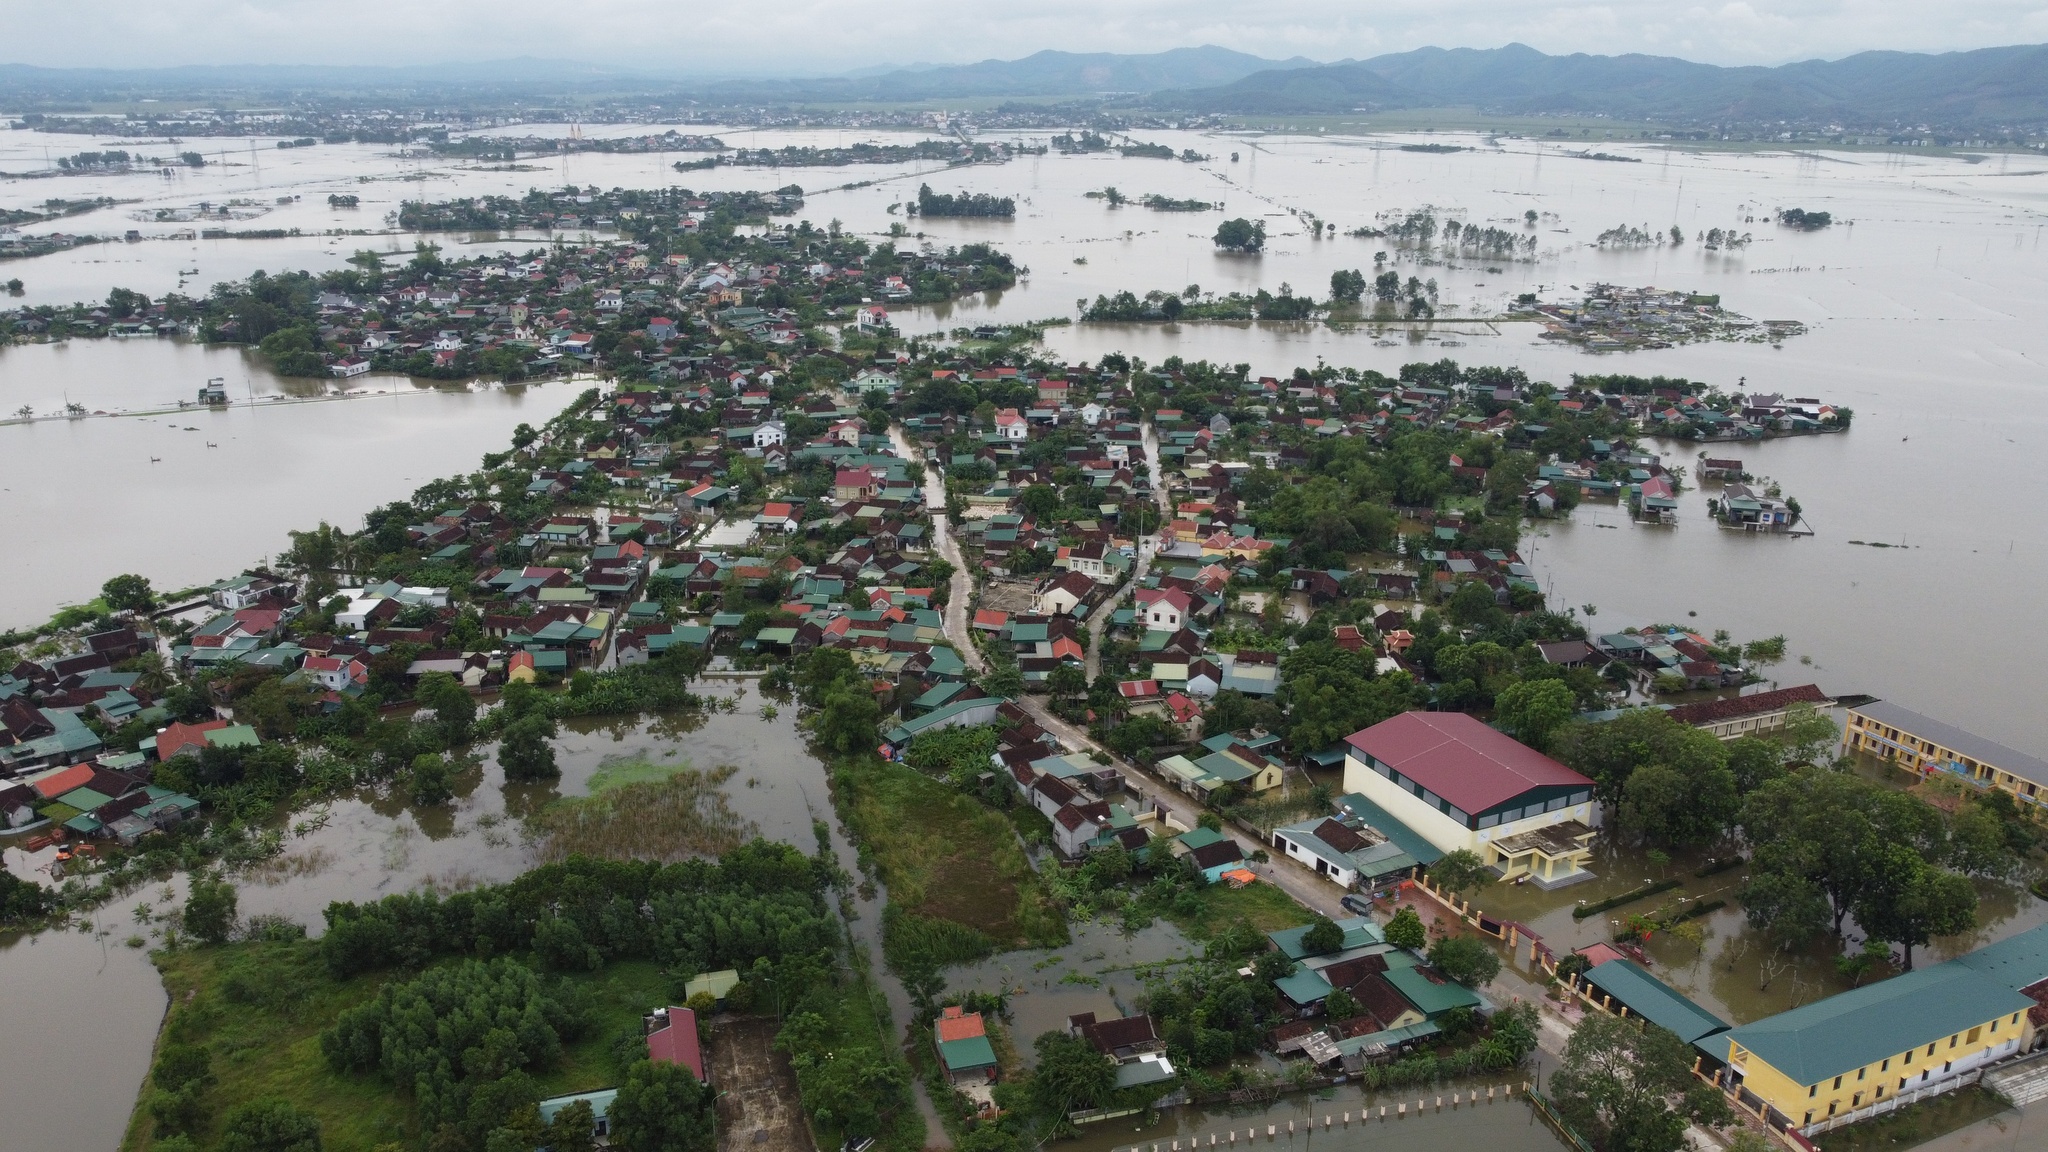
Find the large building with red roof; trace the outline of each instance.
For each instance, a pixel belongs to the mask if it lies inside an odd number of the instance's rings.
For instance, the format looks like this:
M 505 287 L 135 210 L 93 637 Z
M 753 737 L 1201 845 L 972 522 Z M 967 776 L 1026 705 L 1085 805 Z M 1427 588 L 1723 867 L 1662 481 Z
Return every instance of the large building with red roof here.
M 1525 875 L 1541 886 L 1555 886 L 1589 877 L 1590 844 L 1601 821 L 1591 779 L 1463 713 L 1410 711 L 1347 737 L 1345 787 L 1444 852 L 1471 849 L 1509 880 Z

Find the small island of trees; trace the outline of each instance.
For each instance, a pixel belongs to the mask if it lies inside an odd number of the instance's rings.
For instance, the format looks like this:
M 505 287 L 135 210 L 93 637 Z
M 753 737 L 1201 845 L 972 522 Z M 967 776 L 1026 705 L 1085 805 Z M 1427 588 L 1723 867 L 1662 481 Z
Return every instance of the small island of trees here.
M 999 197 L 984 193 L 937 194 L 926 184 L 920 186 L 916 203 L 907 214 L 932 217 L 1014 217 L 1017 212 L 1013 197 Z
M 1214 242 L 1217 247 L 1226 251 L 1249 253 L 1258 253 L 1263 250 L 1266 239 L 1266 231 L 1263 221 L 1254 222 L 1241 217 L 1222 222 L 1215 235 Z

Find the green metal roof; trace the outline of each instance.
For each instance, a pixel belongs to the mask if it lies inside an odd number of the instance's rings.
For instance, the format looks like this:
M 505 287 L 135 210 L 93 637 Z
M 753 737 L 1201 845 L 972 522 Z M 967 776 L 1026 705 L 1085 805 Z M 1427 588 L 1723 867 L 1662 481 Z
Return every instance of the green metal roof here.
M 1729 1027 L 1727 1023 L 1707 1011 L 1648 972 L 1635 962 L 1624 958 L 1607 961 L 1590 969 L 1585 977 L 1632 1012 L 1676 1034 L 1683 1041 L 1690 1044 Z
M 67 804 L 83 812 L 91 812 L 102 806 L 111 802 L 113 798 L 88 787 L 79 787 L 57 798 L 58 803 Z
M 1273 986 L 1294 1003 L 1304 1006 L 1321 1001 L 1333 991 L 1333 987 L 1318 970 L 1297 966 L 1297 970 L 1288 976 L 1275 981 Z
M 1431 1019 L 1457 1007 L 1480 1007 L 1483 1003 L 1480 997 L 1469 988 L 1446 979 L 1441 983 L 1434 982 L 1419 968 L 1391 968 L 1383 975 L 1409 1002 Z
M 1973 969 L 2016 991 L 2025 988 L 2048 978 L 2048 925 L 2044 925 L 1954 959 L 1953 963 Z
M 1412 829 L 1388 811 L 1362 794 L 1354 793 L 1341 796 L 1337 802 L 1339 807 L 1363 820 L 1406 853 L 1427 867 L 1441 860 L 1445 853 L 1426 838 Z
M 1336 926 L 1343 931 L 1343 941 L 1336 952 L 1385 942 L 1384 932 L 1367 917 L 1352 917 L 1335 921 Z M 1324 953 L 1313 953 L 1303 946 L 1303 939 L 1313 925 L 1303 925 L 1298 927 L 1269 932 L 1268 937 L 1280 951 L 1297 960 Z
M 1733 1029 L 1710 1041 L 1720 1059 L 1728 1057 L 1722 1039 L 1737 1044 L 1798 1084 L 1809 1085 L 2013 1014 L 2026 1012 L 2035 1002 L 1989 975 L 1956 961 L 1909 972 Z
M 942 1042 L 938 1046 L 941 1060 L 950 1071 L 958 1072 L 995 1066 L 997 1062 L 991 1045 L 986 1036 L 977 1036 Z

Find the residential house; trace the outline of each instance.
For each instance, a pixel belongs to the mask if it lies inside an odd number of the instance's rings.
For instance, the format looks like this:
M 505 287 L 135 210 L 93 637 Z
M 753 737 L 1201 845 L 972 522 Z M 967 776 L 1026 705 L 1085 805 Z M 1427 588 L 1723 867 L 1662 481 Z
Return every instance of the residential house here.
M 953 1085 L 994 1083 L 998 1075 L 998 1064 L 981 1014 L 967 1011 L 958 1005 L 947 1005 L 934 1023 L 934 1041 L 947 1081 Z

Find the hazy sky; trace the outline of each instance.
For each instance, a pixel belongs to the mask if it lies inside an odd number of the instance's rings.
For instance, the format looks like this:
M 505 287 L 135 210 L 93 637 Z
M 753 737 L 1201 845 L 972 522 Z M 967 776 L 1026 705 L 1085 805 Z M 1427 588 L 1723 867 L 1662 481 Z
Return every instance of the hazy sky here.
M 1140 52 L 1211 43 L 1272 57 L 1300 55 L 1327 61 L 1431 45 L 1490 47 L 1518 40 L 1548 52 L 1648 52 L 1724 64 L 1772 64 L 1878 48 L 1929 51 L 2048 41 L 2048 0 L 1378 0 L 782 0 L 740 4 L 684 3 L 673 0 L 5 0 L 0 60 L 49 66 L 141 66 L 248 63 L 415 64 L 528 56 L 663 67 L 688 72 L 783 74 L 842 70 L 886 63 L 955 62 L 1022 56 L 1041 49 Z

